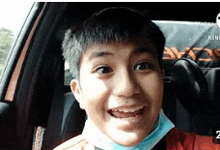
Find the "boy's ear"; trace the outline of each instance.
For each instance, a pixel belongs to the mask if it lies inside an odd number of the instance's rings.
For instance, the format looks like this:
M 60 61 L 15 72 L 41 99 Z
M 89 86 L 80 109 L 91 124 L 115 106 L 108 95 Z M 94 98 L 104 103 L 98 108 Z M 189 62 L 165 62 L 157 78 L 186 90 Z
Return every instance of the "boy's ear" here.
M 85 109 L 84 108 L 82 105 L 83 101 L 82 103 L 82 92 L 80 86 L 79 81 L 75 79 L 73 79 L 70 84 L 72 93 L 74 94 L 75 99 L 79 102 L 81 109 Z

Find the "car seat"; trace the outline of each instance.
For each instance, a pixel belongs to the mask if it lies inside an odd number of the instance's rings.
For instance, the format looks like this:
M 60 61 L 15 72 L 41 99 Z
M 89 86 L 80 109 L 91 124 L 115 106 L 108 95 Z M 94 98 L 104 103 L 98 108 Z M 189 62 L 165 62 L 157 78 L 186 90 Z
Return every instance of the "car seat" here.
M 207 135 L 210 127 L 207 121 L 203 119 L 199 120 L 197 116 L 198 114 L 202 116 L 207 116 L 210 112 L 210 104 L 208 86 L 205 76 L 199 66 L 193 61 L 189 59 L 184 58 L 179 60 L 174 61 L 172 65 L 170 74 L 169 79 L 172 85 L 168 92 L 166 91 L 165 95 L 170 94 L 168 95 L 173 95 L 172 99 L 164 99 L 165 103 L 164 102 L 163 108 L 168 117 L 171 118 L 169 115 L 171 114 L 170 111 L 175 108 L 175 122 L 171 119 L 178 129 L 203 135 Z M 177 105 L 173 107 L 166 105 L 173 102 Z
M 55 148 L 56 146 L 69 139 L 80 134 L 82 132 L 85 122 L 86 118 L 86 114 L 85 111 L 80 109 L 79 104 L 75 99 L 72 93 L 68 90 L 58 89 L 52 103 L 51 112 L 49 118 L 47 127 L 43 137 L 42 150 L 47 150 Z

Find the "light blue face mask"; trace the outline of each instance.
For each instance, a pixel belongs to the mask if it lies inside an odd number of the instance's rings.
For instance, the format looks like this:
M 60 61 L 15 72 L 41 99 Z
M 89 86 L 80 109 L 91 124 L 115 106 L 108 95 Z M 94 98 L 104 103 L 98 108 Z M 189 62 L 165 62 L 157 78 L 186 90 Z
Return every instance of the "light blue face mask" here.
M 92 120 L 87 120 L 85 127 L 82 134 L 84 134 L 84 135 L 90 143 L 101 149 L 108 150 L 149 150 L 153 148 L 174 126 L 173 123 L 167 118 L 163 112 L 162 108 L 159 115 L 159 118 L 157 124 L 158 124 L 154 129 L 142 142 L 137 145 L 133 147 L 128 147 L 122 146 L 114 142 L 105 135 L 99 131 L 96 127 L 91 121 Z

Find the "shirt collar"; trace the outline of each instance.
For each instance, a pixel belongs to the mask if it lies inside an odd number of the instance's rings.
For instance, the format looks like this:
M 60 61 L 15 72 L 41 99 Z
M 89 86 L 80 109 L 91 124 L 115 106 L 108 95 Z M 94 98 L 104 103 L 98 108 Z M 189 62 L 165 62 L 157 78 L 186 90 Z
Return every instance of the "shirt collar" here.
M 152 132 L 141 142 L 137 145 L 133 147 L 128 147 L 122 146 L 114 142 L 109 138 L 101 132 L 99 130 L 93 122 L 89 119 L 86 121 L 84 129 L 82 134 L 83 134 L 88 141 L 95 146 L 102 149 L 107 150 L 149 150 L 153 148 L 174 126 L 174 124 L 167 118 L 163 112 L 163 111 L 161 108 L 159 115 L 159 121 L 156 123 L 158 124 Z

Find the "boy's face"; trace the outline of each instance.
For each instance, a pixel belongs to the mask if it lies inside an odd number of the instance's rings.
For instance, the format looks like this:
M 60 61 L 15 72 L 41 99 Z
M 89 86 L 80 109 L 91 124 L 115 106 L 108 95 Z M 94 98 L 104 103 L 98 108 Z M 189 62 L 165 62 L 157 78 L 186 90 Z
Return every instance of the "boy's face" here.
M 80 103 L 80 107 L 85 110 L 88 116 L 104 134 L 117 143 L 126 146 L 132 146 L 136 145 L 146 137 L 152 129 L 161 108 L 163 93 L 163 77 L 157 60 L 148 52 L 138 51 L 138 48 L 132 42 L 126 43 L 113 42 L 108 44 L 96 44 L 87 48 L 82 56 L 80 68 L 80 76 L 79 83 L 76 79 L 71 82 L 71 88 L 76 98 Z

